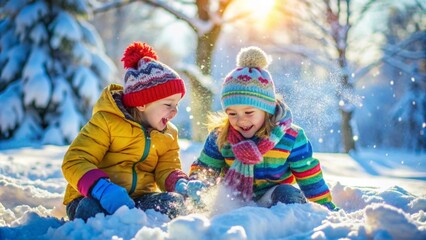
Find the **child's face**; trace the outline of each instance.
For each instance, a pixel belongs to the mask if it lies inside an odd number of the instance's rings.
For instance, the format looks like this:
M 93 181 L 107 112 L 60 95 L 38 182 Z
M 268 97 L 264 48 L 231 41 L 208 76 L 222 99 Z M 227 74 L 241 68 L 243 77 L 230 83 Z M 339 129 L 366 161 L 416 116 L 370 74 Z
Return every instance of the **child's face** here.
M 228 116 L 231 126 L 244 136 L 245 138 L 249 138 L 253 137 L 256 133 L 263 125 L 265 121 L 265 115 L 266 115 L 264 111 L 257 108 L 245 105 L 234 105 L 226 109 L 226 113 Z
M 178 104 L 181 99 L 181 92 L 162 99 L 156 101 L 148 104 L 144 106 L 137 107 L 138 110 L 142 112 L 142 120 L 144 124 L 153 128 L 160 131 L 164 130 L 166 128 L 167 122 L 174 118 L 176 116 L 178 109 Z

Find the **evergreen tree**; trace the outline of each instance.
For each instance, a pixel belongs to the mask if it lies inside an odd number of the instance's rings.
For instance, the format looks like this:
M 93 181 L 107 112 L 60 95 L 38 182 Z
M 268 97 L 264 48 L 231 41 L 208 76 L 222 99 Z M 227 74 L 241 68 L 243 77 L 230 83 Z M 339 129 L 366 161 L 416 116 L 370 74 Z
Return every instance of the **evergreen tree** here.
M 0 101 L 3 105 L 0 109 L 0 141 L 4 143 L 15 141 L 35 141 L 44 144 L 65 144 L 70 143 L 91 115 L 91 109 L 99 96 L 102 88 L 115 77 L 116 71 L 114 64 L 104 53 L 104 46 L 95 29 L 86 21 L 90 15 L 90 7 L 86 0 L 13 0 L 0 3 L 0 80 Z

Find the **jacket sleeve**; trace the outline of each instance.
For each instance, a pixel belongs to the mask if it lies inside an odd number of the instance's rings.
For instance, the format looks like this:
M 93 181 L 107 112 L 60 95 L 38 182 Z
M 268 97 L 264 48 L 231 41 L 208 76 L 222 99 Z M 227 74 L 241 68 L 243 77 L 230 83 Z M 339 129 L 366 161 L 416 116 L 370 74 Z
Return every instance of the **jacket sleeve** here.
M 98 164 L 103 158 L 110 145 L 110 135 L 106 119 L 102 113 L 99 112 L 92 116 L 92 117 L 89 121 L 81 130 L 78 135 L 71 144 L 64 157 L 62 165 L 62 171 L 65 178 L 71 186 L 85 196 L 89 195 L 89 190 L 96 181 L 100 178 L 108 177 L 107 174 L 97 168 Z
M 221 174 L 222 168 L 226 166 L 225 159 L 219 150 L 216 142 L 217 138 L 217 135 L 215 131 L 212 131 L 208 136 L 204 144 L 204 146 L 198 158 L 193 162 L 191 166 L 189 175 L 190 179 L 195 179 L 204 181 L 208 183 L 213 184 L 216 182 L 216 178 Z
M 168 144 L 168 149 L 163 155 L 159 156 L 157 165 L 155 169 L 155 175 L 156 183 L 161 190 L 170 192 L 174 191 L 175 185 L 177 181 L 181 178 L 188 179 L 187 175 L 182 171 L 182 167 L 179 152 L 180 148 L 178 142 L 178 133 L 177 129 L 173 129 L 170 133 L 165 134 L 171 134 L 170 138 L 172 138 L 171 143 L 166 143 Z
M 299 129 L 295 142 L 288 159 L 290 168 L 293 175 L 294 175 L 299 186 L 308 200 L 321 204 L 326 206 L 333 205 L 332 200 L 331 194 L 329 189 L 323 178 L 322 171 L 318 159 L 312 157 L 313 152 L 311 144 L 304 132 L 303 129 Z

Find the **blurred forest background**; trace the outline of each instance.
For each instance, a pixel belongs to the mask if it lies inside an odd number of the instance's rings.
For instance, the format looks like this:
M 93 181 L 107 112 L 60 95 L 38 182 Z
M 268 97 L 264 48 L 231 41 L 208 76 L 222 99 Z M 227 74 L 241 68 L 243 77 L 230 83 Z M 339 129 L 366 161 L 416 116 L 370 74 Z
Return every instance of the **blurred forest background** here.
M 179 114 L 173 122 L 178 126 L 182 138 L 203 141 L 207 133 L 205 126 L 207 112 L 221 110 L 219 95 L 221 83 L 225 75 L 235 67 L 235 58 L 240 48 L 256 44 L 273 57 L 269 68 L 278 90 L 292 110 L 295 123 L 305 128 L 317 152 L 350 152 L 361 148 L 376 149 L 394 149 L 419 152 L 426 152 L 426 2 L 418 0 L 384 0 L 380 1 L 356 0 L 182 0 L 169 1 L 163 0 L 28 0 L 8 1 L 0 0 L 0 90 L 0 148 L 23 146 L 29 142 L 45 144 L 69 144 L 90 117 L 91 109 L 102 88 L 112 82 L 122 84 L 124 69 L 120 60 L 125 47 L 134 41 L 143 41 L 153 46 L 162 61 L 178 71 L 185 80 L 189 91 L 181 104 Z

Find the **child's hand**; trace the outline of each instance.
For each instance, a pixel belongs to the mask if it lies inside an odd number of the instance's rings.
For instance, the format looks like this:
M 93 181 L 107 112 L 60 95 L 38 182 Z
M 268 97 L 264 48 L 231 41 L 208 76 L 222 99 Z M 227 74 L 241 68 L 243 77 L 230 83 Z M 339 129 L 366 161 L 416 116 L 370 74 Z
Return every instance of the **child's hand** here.
M 340 210 L 340 208 L 336 206 L 333 202 L 327 202 L 323 204 L 323 205 L 329 209 L 331 211 L 336 211 L 336 212 Z
M 96 199 L 100 201 L 101 206 L 110 214 L 112 214 L 119 208 L 124 205 L 130 208 L 135 208 L 135 203 L 129 196 L 126 189 L 111 182 L 103 178 L 96 183 L 91 192 L 91 196 Z
M 175 192 L 176 192 L 184 196 L 185 198 L 187 195 L 187 185 L 188 181 L 186 179 L 182 178 L 178 180 L 175 185 Z
M 179 193 L 186 197 L 189 197 L 195 201 L 198 202 L 200 201 L 200 191 L 202 191 L 206 186 L 202 181 L 198 180 L 193 180 L 187 181 L 186 179 L 180 178 L 176 183 L 175 188 L 175 192 Z
M 206 186 L 202 181 L 198 180 L 190 180 L 187 185 L 187 195 L 191 198 L 196 202 L 200 202 L 200 193 L 204 188 L 205 190 Z

